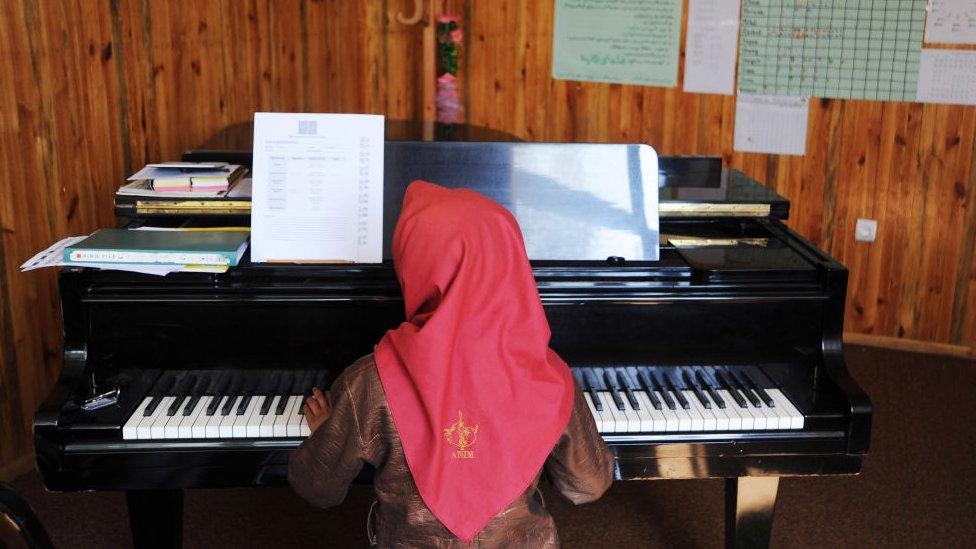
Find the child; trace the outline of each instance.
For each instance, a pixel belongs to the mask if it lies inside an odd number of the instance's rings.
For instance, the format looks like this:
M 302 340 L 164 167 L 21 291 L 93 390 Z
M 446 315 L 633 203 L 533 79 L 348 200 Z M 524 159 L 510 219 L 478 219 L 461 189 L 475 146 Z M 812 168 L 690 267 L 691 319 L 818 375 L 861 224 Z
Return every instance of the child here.
M 393 261 L 403 292 L 407 322 L 386 333 L 373 352 L 344 370 L 331 387 L 331 403 L 317 388 L 307 402 L 306 418 L 313 433 L 290 458 L 289 479 L 296 492 L 319 507 L 337 506 L 365 462 L 377 468 L 373 483 L 377 497 L 368 522 L 370 541 L 377 547 L 559 546 L 557 532 L 536 488 L 543 467 L 554 486 L 577 505 L 598 499 L 612 482 L 613 458 L 597 432 L 594 421 L 563 360 L 548 347 L 550 332 L 516 220 L 506 209 L 478 193 L 416 181 L 408 187 L 393 239 Z

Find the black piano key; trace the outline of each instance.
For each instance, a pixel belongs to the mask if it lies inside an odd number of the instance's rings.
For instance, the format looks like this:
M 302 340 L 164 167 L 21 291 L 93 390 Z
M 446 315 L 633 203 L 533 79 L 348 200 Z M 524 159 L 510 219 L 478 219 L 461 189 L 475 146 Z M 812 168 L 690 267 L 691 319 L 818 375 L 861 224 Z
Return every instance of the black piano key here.
M 684 409 L 690 409 L 690 404 L 681 392 L 677 388 L 668 374 L 662 371 L 662 376 L 665 381 L 665 384 L 668 390 L 672 392 L 678 404 Z
M 624 392 L 633 410 L 640 410 L 640 403 L 633 391 L 640 389 L 635 384 L 626 370 L 620 369 L 618 373 L 620 377 L 624 382 Z
M 167 375 L 160 383 L 157 387 L 156 385 L 151 392 L 153 395 L 152 399 L 142 414 L 147 417 L 153 414 L 158 407 L 163 398 L 172 390 L 172 387 L 175 383 L 175 377 Z
M 212 416 L 216 413 L 217 409 L 231 382 L 231 376 L 225 373 L 215 374 L 214 381 L 207 393 L 213 396 L 205 412 L 206 416 Z
M 669 410 L 675 410 L 675 402 L 659 383 L 655 375 L 646 370 L 641 370 L 640 373 L 646 387 L 648 387 L 648 395 L 654 395 L 655 390 L 661 397 Z
M 754 407 L 758 408 L 761 407 L 761 400 L 748 388 L 747 388 L 740 378 L 735 373 L 730 371 L 729 375 L 738 388 Z
M 260 391 L 264 394 L 259 407 L 259 415 L 263 416 L 267 415 L 276 396 L 280 393 L 284 386 L 284 382 L 281 373 L 276 372 L 272 374 L 272 379 L 270 385 L 266 389 L 268 390 Z
M 638 379 L 641 381 L 643 390 L 647 395 L 653 407 L 657 410 L 662 410 L 662 404 L 655 391 L 655 384 L 652 384 L 648 378 L 647 380 L 647 374 L 643 371 L 638 371 Z
M 713 401 L 717 404 L 720 409 L 724 409 L 727 407 L 726 403 L 722 397 L 714 391 L 713 387 L 708 382 L 706 378 L 700 372 L 696 372 L 696 378 L 698 379 L 699 383 L 705 390 Z
M 626 409 L 623 401 L 620 396 L 620 388 L 616 378 L 615 373 L 609 370 L 604 370 L 603 374 L 609 391 L 614 403 L 618 410 L 623 411 Z
M 268 414 L 270 410 L 271 406 L 273 402 L 277 395 L 265 395 L 261 403 L 259 410 L 259 414 L 263 416 Z
M 215 396 L 214 395 L 205 412 L 207 416 L 213 416 L 216 412 L 223 396 L 219 395 L 220 396 Z
M 280 398 L 275 410 L 275 415 L 283 415 L 289 398 L 288 396 L 284 396 Z M 303 414 L 304 408 L 304 402 L 303 400 L 301 409 L 298 413 Z
M 232 378 L 226 390 L 226 398 L 223 399 L 223 405 L 221 406 L 220 413 L 223 417 L 229 415 L 233 408 L 233 405 L 238 395 L 239 395 L 244 382 L 243 377 L 238 373 L 232 375 Z
M 748 404 L 743 396 L 739 392 L 736 387 L 726 377 L 724 373 L 718 370 L 715 375 L 719 382 L 723 386 L 722 388 L 728 391 L 740 408 L 747 408 Z
M 183 408 L 182 415 L 187 416 L 191 415 L 195 409 L 199 401 L 211 385 L 211 376 L 202 373 L 197 382 L 185 407 Z
M 695 396 L 705 409 L 711 409 L 712 405 L 708 398 L 701 391 L 687 371 L 683 371 L 682 373 L 686 383 Z
M 181 408 L 196 383 L 197 376 L 194 374 L 190 374 L 184 379 L 179 388 L 174 395 L 175 398 L 167 411 L 167 416 L 174 416 Z
M 598 411 L 603 411 L 603 405 L 597 394 L 600 388 L 592 371 L 586 370 L 583 377 L 587 386 L 585 390 L 589 394 L 594 407 Z
M 190 416 L 196 407 L 200 399 L 200 395 L 195 395 L 188 399 L 186 406 L 185 405 L 181 414 L 185 417 Z
M 236 397 L 234 394 L 227 395 L 223 405 L 220 411 L 220 415 L 225 416 L 229 415 L 232 410 Z
M 750 386 L 768 407 L 775 407 L 775 403 L 769 394 L 752 379 L 747 372 L 743 371 L 741 373 Z
M 248 394 L 249 395 L 244 395 L 236 411 L 236 415 L 240 416 L 244 415 L 245 412 L 253 396 Z

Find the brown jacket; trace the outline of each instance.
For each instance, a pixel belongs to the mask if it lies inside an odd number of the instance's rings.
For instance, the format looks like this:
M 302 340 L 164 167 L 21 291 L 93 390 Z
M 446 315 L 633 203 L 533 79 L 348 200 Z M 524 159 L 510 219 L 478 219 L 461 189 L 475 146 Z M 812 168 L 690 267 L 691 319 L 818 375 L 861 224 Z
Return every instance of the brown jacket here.
M 382 547 L 556 547 L 559 543 L 554 523 L 536 495 L 539 476 L 526 491 L 482 530 L 470 545 L 458 539 L 438 521 L 422 501 L 409 471 L 372 355 L 368 355 L 347 368 L 331 387 L 332 416 L 295 451 L 289 463 L 289 481 L 296 492 L 316 506 L 329 507 L 341 503 L 351 483 L 366 462 L 375 467 L 374 485 L 378 502 L 370 519 L 375 545 Z M 578 505 L 601 497 L 612 481 L 614 459 L 601 439 L 581 393 L 577 388 L 574 409 L 566 430 L 555 446 L 544 466 L 548 479 L 562 494 Z

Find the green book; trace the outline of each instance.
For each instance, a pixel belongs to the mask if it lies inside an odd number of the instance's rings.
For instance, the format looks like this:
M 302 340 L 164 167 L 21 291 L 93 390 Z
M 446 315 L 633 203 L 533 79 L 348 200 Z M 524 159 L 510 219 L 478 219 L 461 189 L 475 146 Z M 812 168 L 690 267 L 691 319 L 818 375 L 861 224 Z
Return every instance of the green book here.
M 68 263 L 107 263 L 236 266 L 246 249 L 249 233 L 241 231 L 167 231 L 112 229 L 101 229 L 79 242 L 64 249 L 64 261 Z

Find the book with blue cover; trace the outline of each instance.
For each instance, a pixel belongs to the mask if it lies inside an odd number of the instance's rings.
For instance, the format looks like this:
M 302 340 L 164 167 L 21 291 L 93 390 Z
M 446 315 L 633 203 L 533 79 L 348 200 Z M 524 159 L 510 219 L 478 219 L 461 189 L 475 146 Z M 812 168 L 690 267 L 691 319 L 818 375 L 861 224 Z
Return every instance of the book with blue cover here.
M 249 233 L 237 231 L 166 231 L 111 229 L 101 229 L 79 242 L 64 249 L 64 261 L 68 263 L 128 263 L 181 265 L 236 266 L 247 248 Z

